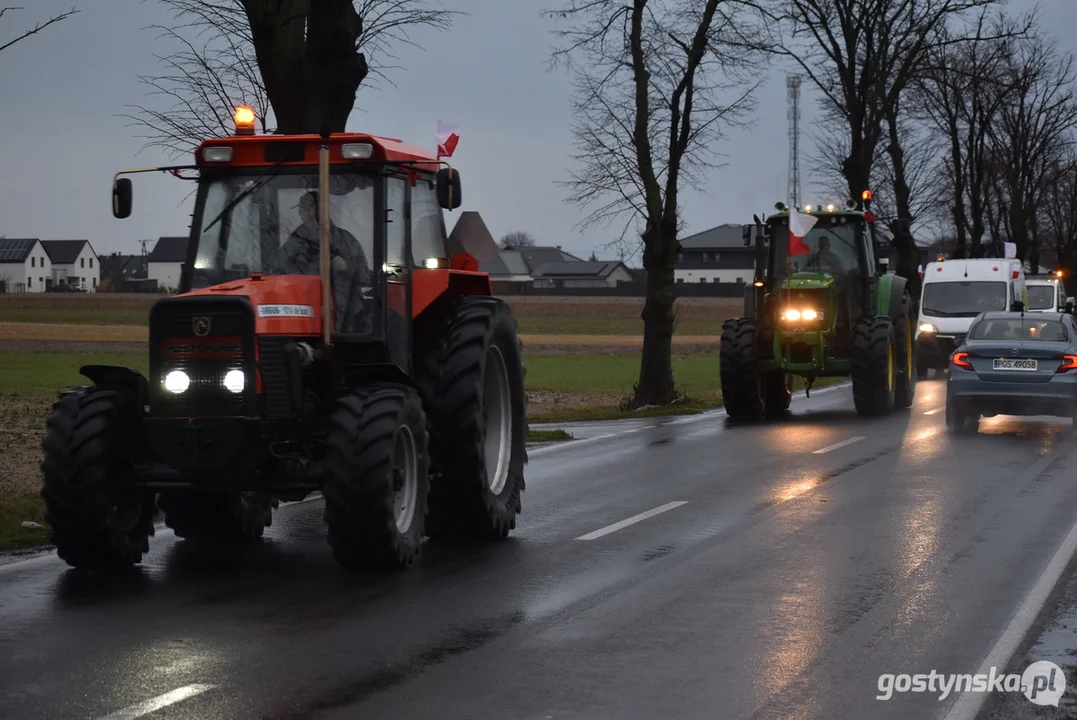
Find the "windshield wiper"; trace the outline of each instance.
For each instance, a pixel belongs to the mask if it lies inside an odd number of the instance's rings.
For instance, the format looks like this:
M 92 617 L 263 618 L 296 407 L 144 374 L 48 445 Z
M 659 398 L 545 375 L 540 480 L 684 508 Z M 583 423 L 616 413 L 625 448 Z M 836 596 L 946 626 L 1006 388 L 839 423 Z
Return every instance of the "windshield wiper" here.
M 923 310 L 923 314 L 936 317 L 952 317 L 956 315 L 953 313 L 926 307 Z
M 224 216 L 234 208 L 237 204 L 256 190 L 262 187 L 271 180 L 279 176 L 277 174 L 269 174 L 264 179 L 259 182 L 253 183 L 249 188 L 238 195 L 222 209 L 220 213 L 207 225 L 202 228 L 201 232 L 205 232 L 220 220 Z M 273 164 L 270 169 L 275 169 L 290 157 L 286 154 L 282 159 Z

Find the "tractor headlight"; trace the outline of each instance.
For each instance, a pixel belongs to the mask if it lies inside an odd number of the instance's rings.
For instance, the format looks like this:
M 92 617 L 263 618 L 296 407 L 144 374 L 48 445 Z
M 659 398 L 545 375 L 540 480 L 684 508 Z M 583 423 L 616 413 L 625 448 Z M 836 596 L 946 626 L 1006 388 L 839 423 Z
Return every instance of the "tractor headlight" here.
M 809 322 L 821 321 L 823 318 L 823 312 L 810 307 L 808 308 L 787 308 L 781 313 L 781 318 L 788 322 L 798 322 L 802 321 Z
M 791 321 L 797 321 L 801 319 L 801 314 L 799 310 L 795 309 L 787 309 L 784 314 L 784 319 Z
M 180 370 L 173 370 L 166 375 L 164 379 L 164 387 L 166 391 L 175 394 L 179 394 L 185 392 L 190 385 L 190 377 L 184 372 Z
M 813 309 L 809 308 L 801 311 L 801 316 L 804 320 L 808 321 L 812 321 L 818 318 L 818 313 Z
M 224 377 L 223 382 L 226 389 L 233 393 L 239 394 L 244 390 L 245 384 L 245 375 L 243 371 L 238 369 L 234 369 L 227 372 Z

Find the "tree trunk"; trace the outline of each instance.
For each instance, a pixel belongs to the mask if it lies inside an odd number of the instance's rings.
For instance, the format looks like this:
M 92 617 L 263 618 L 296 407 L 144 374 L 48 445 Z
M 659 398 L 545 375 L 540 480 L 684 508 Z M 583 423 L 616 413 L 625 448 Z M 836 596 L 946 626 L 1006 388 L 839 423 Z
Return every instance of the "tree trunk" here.
M 644 334 L 639 378 L 633 400 L 636 407 L 651 405 L 666 405 L 676 399 L 671 360 L 674 323 L 674 272 L 676 252 L 676 225 L 667 223 L 650 221 L 644 233 L 644 267 L 646 271 L 646 297 L 641 317 L 644 322 Z
M 895 101 L 887 109 L 886 114 L 889 136 L 888 153 L 891 159 L 894 176 L 894 193 L 897 216 L 901 232 L 894 233 L 894 242 L 898 252 L 898 261 L 895 271 L 897 275 L 906 279 L 911 296 L 918 302 L 921 280 L 919 275 L 920 253 L 911 232 L 911 226 L 914 220 L 911 205 L 911 190 L 907 181 L 904 152 L 901 145 L 898 122 L 898 105 Z
M 244 0 L 253 39 L 256 58 L 277 123 L 277 132 L 283 134 L 317 133 L 323 130 L 343 132 L 355 101 L 356 91 L 369 72 L 365 56 L 356 51 L 356 42 L 362 31 L 362 19 L 355 10 L 352 0 Z

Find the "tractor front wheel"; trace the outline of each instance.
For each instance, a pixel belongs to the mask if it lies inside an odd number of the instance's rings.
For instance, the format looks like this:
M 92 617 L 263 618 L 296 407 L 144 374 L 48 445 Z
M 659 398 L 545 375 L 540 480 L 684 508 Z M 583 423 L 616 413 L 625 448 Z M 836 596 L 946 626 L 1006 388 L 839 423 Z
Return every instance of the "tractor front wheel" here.
M 756 330 L 754 321 L 746 318 L 725 320 L 721 337 L 719 368 L 723 401 L 727 415 L 733 421 L 754 421 L 760 419 L 764 411 L 763 380 L 758 371 L 758 362 L 755 342 Z
M 898 363 L 894 325 L 889 317 L 878 316 L 857 321 L 854 328 L 851 368 L 854 402 L 858 415 L 877 416 L 892 412 L 895 407 Z
M 378 383 L 341 396 L 330 418 L 323 467 L 324 518 L 328 528 L 328 542 L 338 563 L 349 569 L 391 569 L 409 567 L 419 555 L 429 484 L 428 438 L 421 398 L 411 387 L 387 383 Z
M 764 415 L 769 419 L 782 417 L 790 407 L 791 399 L 791 383 L 792 377 L 782 372 L 770 372 L 763 375 L 764 401 Z
M 271 526 L 273 509 L 278 503 L 266 493 L 250 492 L 204 492 L 196 491 L 165 491 L 160 494 L 158 506 L 164 514 L 165 524 L 174 531 L 177 537 L 200 541 L 250 542 L 261 538 L 265 527 Z
M 431 538 L 476 539 L 507 538 L 522 508 L 521 495 L 525 488 L 527 420 L 522 345 L 517 334 L 516 321 L 505 302 L 491 297 L 463 297 L 454 303 L 436 356 L 423 359 L 437 361 L 437 368 L 429 373 L 432 386 L 426 393 L 432 418 L 433 474 L 431 484 L 427 533 Z
M 42 441 L 43 459 L 41 466 L 43 477 L 42 496 L 45 502 L 45 518 L 51 527 L 51 539 L 60 558 L 73 567 L 122 567 L 139 563 L 148 549 L 148 540 L 153 532 L 153 494 L 133 488 L 137 479 L 132 454 L 138 443 L 138 409 L 135 399 L 122 391 L 95 386 L 65 392 L 54 404 L 46 422 L 46 433 Z
M 896 353 L 898 362 L 896 391 L 895 396 L 895 407 L 903 409 L 910 408 L 914 400 L 917 377 L 917 362 L 915 357 L 914 326 L 915 318 L 911 311 L 911 299 L 906 293 L 903 297 L 900 314 L 895 320 Z

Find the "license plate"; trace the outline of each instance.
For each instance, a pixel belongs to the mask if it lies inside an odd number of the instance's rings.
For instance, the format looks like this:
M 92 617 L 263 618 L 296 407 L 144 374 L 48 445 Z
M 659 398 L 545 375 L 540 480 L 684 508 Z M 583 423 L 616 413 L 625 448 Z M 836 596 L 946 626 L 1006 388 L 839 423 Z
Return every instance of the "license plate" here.
M 996 370 L 1019 371 L 1037 371 L 1038 367 L 1038 361 L 1033 359 L 994 358 L 993 368 Z

